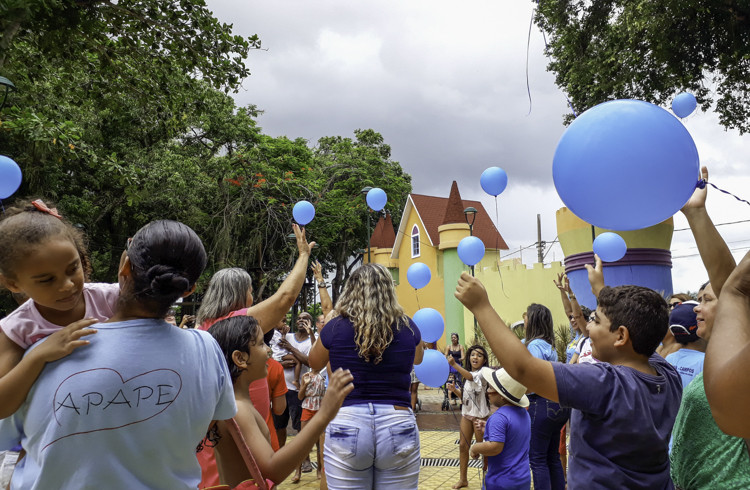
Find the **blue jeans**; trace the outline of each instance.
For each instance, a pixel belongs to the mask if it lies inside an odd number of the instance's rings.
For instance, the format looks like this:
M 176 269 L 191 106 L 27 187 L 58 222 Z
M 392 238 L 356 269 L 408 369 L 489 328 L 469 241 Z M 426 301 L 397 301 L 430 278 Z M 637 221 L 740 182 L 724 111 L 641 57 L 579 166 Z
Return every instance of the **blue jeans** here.
M 531 435 L 529 457 L 535 490 L 564 490 L 566 484 L 559 453 L 560 432 L 570 415 L 570 409 L 563 408 L 557 403 L 532 393 L 528 397 L 530 401 L 529 412 L 531 420 Z
M 418 488 L 420 464 L 420 443 L 416 419 L 411 409 L 396 409 L 391 405 L 366 403 L 341 408 L 335 418 L 327 427 L 324 448 L 325 472 L 329 489 L 394 489 L 405 490 Z

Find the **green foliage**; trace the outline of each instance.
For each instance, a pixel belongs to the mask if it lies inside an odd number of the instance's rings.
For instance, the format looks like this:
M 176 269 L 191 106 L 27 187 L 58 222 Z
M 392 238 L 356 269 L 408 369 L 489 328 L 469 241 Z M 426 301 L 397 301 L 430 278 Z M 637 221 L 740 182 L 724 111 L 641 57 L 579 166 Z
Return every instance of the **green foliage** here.
M 211 259 L 205 277 L 222 267 L 243 267 L 253 275 L 257 298 L 270 294 L 292 265 L 297 253 L 290 239 L 293 203 L 306 198 L 317 206 L 317 217 L 306 232 L 321 245 L 317 253 L 327 272 L 336 271 L 339 286 L 348 275 L 353 251 L 366 247 L 366 208 L 358 190 L 367 185 L 377 185 L 389 192 L 389 210 L 399 211 L 411 189 L 409 176 L 390 157 L 390 149 L 380 134 L 372 130 L 355 131 L 355 138 L 325 137 L 313 148 L 305 140 L 265 136 L 256 125 L 256 107 L 237 107 L 227 91 L 237 90 L 248 71 L 243 61 L 249 49 L 261 46 L 256 36 L 246 39 L 232 35 L 230 26 L 218 23 L 201 0 L 80 1 L 66 0 L 0 0 L 0 49 L 0 73 L 14 81 L 18 88 L 0 114 L 0 149 L 19 163 L 25 176 L 16 197 L 39 196 L 55 202 L 71 221 L 83 227 L 89 239 L 95 280 L 113 281 L 125 239 L 153 219 L 177 219 L 189 225 L 201 236 Z
M 566 359 L 567 355 L 566 351 L 568 346 L 573 339 L 573 334 L 570 325 L 562 324 L 556 326 L 554 330 L 555 336 L 555 347 L 558 358 L 563 363 Z
M 709 110 L 714 103 L 722 125 L 728 128 L 737 128 L 742 134 L 750 129 L 750 7 L 747 2 L 732 0 L 666 0 L 660 1 L 608 0 L 604 1 L 572 0 L 546 0 L 539 2 L 535 21 L 549 35 L 547 52 L 552 58 L 548 68 L 556 74 L 556 82 L 569 96 L 576 111 L 581 112 L 601 102 L 618 98 L 636 98 L 663 105 L 668 104 L 677 93 L 687 90 L 695 95 L 703 110 Z

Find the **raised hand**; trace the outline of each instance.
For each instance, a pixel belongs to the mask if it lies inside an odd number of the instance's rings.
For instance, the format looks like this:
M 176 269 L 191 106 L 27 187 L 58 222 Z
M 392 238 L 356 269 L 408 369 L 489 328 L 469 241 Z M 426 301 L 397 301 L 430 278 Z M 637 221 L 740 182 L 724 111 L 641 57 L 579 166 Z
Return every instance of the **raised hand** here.
M 300 255 L 308 255 L 309 257 L 312 248 L 315 244 L 315 242 L 308 243 L 305 233 L 305 228 L 299 227 L 296 223 L 292 225 L 296 240 L 297 245 Z
M 32 354 L 45 362 L 52 362 L 68 355 L 78 348 L 90 344 L 89 340 L 81 340 L 82 337 L 98 333 L 97 330 L 88 328 L 99 321 L 90 318 L 77 321 L 72 323 L 52 334 L 36 348 L 32 352 Z
M 681 210 L 686 215 L 696 210 L 704 209 L 708 190 L 706 185 L 704 188 L 696 188 L 691 197 Z M 707 182 L 709 174 L 706 166 L 701 167 L 701 178 Z
M 321 283 L 325 281 L 324 280 L 322 273 L 322 265 L 318 262 L 320 261 L 315 260 L 311 265 L 311 268 L 313 272 L 313 274 L 317 282 Z
M 589 264 L 585 264 L 586 270 L 587 268 L 589 282 L 591 286 L 592 292 L 594 296 L 598 298 L 599 293 L 605 286 L 603 274 L 603 268 L 602 261 L 598 255 L 595 255 L 595 267 L 593 267 Z

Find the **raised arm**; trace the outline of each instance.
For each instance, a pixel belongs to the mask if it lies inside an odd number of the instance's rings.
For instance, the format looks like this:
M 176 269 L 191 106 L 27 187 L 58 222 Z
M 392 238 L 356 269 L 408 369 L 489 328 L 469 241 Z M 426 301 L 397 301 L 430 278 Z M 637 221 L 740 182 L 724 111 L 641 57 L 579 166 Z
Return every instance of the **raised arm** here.
M 327 284 L 322 274 L 322 265 L 316 260 L 311 266 L 320 296 L 320 302 L 323 315 L 326 316 L 333 310 L 333 304 L 327 288 Z
M 720 297 L 712 331 L 704 362 L 704 381 L 706 393 L 713 417 L 720 428 L 726 433 L 737 437 L 750 438 L 750 420 L 747 416 L 747 408 L 750 404 L 750 253 L 748 253 L 727 279 Z
M 562 273 L 559 273 L 557 280 L 553 279 L 553 282 L 560 292 L 561 296 L 561 300 L 563 304 L 566 315 L 569 319 L 573 315 L 573 311 L 571 305 L 565 285 L 566 276 Z
M 311 249 L 315 242 L 308 243 L 305 236 L 305 230 L 294 223 L 293 228 L 297 243 L 299 256 L 292 270 L 276 292 L 269 298 L 248 308 L 247 315 L 256 318 L 264 333 L 275 327 L 291 308 L 299 294 L 304 283 Z
M 458 372 L 464 379 L 473 380 L 473 374 L 467 370 L 457 363 L 453 357 L 447 354 L 447 359 L 450 366 L 457 370 Z
M 603 274 L 603 265 L 599 256 L 595 254 L 595 266 L 593 267 L 589 264 L 585 264 L 588 274 L 588 278 L 593 295 L 598 299 L 599 293 L 605 286 Z
M 490 304 L 485 288 L 479 280 L 464 272 L 459 279 L 455 295 L 474 315 L 488 342 L 490 347 L 500 363 L 512 377 L 532 391 L 547 399 L 558 401 L 558 394 L 555 376 L 551 363 L 534 357 L 530 353 L 514 333 L 510 330 Z
M 708 186 L 696 189 L 689 201 L 681 210 L 686 217 L 696 242 L 701 259 L 707 272 L 713 290 L 716 297 L 720 297 L 722 286 L 734 269 L 736 264 L 729 248 L 719 233 L 708 214 L 705 206 Z M 708 182 L 708 168 L 704 166 L 701 170 L 701 177 Z

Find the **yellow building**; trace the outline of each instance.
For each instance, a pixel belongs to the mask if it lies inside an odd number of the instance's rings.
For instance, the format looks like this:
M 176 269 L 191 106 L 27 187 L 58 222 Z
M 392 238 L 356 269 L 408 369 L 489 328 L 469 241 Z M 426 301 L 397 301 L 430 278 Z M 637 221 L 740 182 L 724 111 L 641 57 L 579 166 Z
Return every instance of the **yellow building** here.
M 462 263 L 457 254 L 457 247 L 460 241 L 471 233 L 482 240 L 486 250 L 484 258 L 475 267 L 475 274 L 486 286 L 493 306 L 508 324 L 520 320 L 527 306 L 535 301 L 551 308 L 556 325 L 567 323 L 558 291 L 552 281 L 564 269 L 559 261 L 546 267 L 539 263 L 529 270 L 517 259 L 500 262 L 500 251 L 509 249 L 480 201 L 462 200 L 454 180 L 448 198 L 415 194 L 409 195 L 403 211 L 398 231 L 394 233 L 390 215 L 380 219 L 373 233 L 370 243 L 371 261 L 389 267 L 396 282 L 399 301 L 410 317 L 420 308 L 429 307 L 439 310 L 445 321 L 445 334 L 437 344 L 441 350 L 452 332 L 458 333 L 462 344 L 469 344 L 474 337 L 474 319 L 453 295 L 460 274 L 471 269 Z M 407 269 L 416 262 L 422 262 L 428 266 L 432 274 L 429 284 L 417 291 L 407 282 Z M 471 213 L 464 212 L 468 207 L 477 210 L 472 222 Z M 473 223 L 471 230 L 467 220 Z

